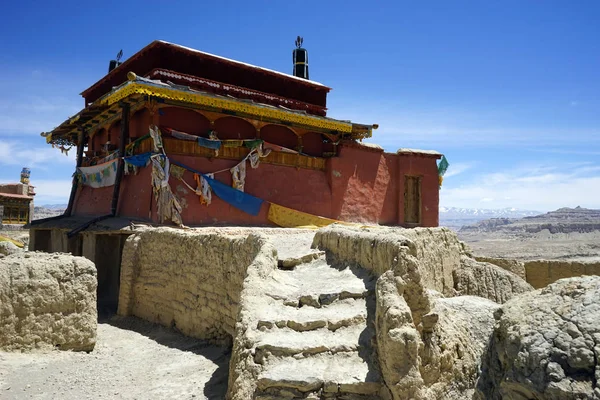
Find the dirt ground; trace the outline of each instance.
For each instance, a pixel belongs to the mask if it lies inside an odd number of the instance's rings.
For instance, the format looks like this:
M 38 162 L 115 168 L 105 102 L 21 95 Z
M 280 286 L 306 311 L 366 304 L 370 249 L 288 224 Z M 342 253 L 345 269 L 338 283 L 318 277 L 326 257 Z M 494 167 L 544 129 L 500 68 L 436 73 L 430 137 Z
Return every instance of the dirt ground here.
M 475 255 L 526 260 L 548 259 L 595 262 L 600 261 L 600 232 L 576 233 L 566 233 L 551 234 L 546 230 L 533 234 L 511 235 L 499 232 L 483 233 L 458 233 L 459 238 L 468 244 L 473 251 Z
M 213 345 L 184 336 L 169 329 L 134 318 L 115 318 L 99 323 L 95 350 L 89 354 L 73 352 L 55 351 L 44 353 L 16 353 L 0 352 L 0 399 L 212 399 L 223 399 L 226 393 L 230 349 Z

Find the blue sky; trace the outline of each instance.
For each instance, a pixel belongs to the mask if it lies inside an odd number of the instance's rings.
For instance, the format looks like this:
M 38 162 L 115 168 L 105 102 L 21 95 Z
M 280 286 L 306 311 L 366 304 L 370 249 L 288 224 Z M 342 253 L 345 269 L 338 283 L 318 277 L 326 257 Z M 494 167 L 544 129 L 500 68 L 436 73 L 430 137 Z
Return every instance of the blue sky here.
M 78 94 L 106 74 L 108 62 L 122 48 L 125 59 L 155 39 L 162 39 L 253 64 L 289 73 L 295 36 L 302 35 L 310 55 L 310 77 L 333 88 L 328 98 L 329 116 L 380 125 L 372 140 L 391 152 L 403 146 L 443 151 L 451 164 L 441 192 L 441 206 L 489 208 L 514 207 L 544 211 L 564 206 L 600 207 L 600 1 L 439 1 L 419 2 L 307 1 L 302 3 L 266 1 L 242 2 L 177 2 L 149 1 L 96 2 L 92 7 L 80 2 L 8 2 L 3 8 L 0 40 L 0 182 L 17 181 L 22 165 L 32 168 L 32 183 L 37 186 L 36 204 L 67 202 L 74 165 L 74 150 L 68 157 L 46 145 L 38 133 L 49 130 L 80 110 L 84 101 Z

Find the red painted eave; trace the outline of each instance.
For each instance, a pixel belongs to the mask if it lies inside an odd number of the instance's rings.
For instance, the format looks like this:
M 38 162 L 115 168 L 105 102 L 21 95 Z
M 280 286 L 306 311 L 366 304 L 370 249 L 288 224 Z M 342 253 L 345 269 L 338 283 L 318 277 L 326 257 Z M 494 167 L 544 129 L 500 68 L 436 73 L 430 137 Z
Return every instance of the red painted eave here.
M 0 193 L 0 197 L 7 198 L 20 199 L 29 200 L 33 200 L 33 197 L 25 195 L 16 194 L 4 193 Z
M 129 65 L 138 58 L 152 48 L 157 46 L 161 42 L 155 40 L 136 53 L 130 57 L 120 65 L 112 70 L 98 81 L 91 86 L 85 90 L 80 94 L 84 98 L 88 96 L 90 92 L 115 75 L 119 71 L 123 69 L 127 69 L 128 65 Z
M 230 64 L 250 70 L 259 70 L 265 74 L 281 78 L 293 80 L 295 82 L 310 86 L 317 89 L 322 89 L 328 92 L 332 89 L 314 81 L 300 79 L 280 72 L 234 60 L 229 59 L 182 46 L 159 40 L 155 40 L 133 55 L 98 81 L 80 94 L 85 98 L 96 88 L 109 80 L 119 72 L 123 70 L 127 70 L 132 63 L 153 48 L 163 46 L 175 51 L 179 51 L 186 54 L 194 56 L 199 56 L 212 59 L 212 60 Z

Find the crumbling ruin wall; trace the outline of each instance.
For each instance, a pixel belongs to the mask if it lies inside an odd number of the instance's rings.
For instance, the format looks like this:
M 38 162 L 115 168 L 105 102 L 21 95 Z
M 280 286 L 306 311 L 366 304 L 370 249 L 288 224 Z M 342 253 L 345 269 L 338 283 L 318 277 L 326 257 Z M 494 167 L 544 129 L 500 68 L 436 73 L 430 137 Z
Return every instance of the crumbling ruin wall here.
M 445 228 L 396 229 L 392 228 L 355 228 L 332 226 L 318 231 L 312 245 L 326 251 L 331 261 L 357 265 L 372 271 L 378 276 L 376 291 L 376 317 L 375 323 L 378 357 L 382 375 L 392 398 L 396 400 L 407 399 L 466 399 L 473 394 L 479 372 L 479 361 L 484 352 L 494 324 L 493 312 L 501 306 L 484 298 L 469 296 L 453 297 L 456 293 L 454 287 L 453 272 L 461 267 L 461 258 L 465 253 L 465 249 L 453 232 Z
M 519 260 L 513 259 L 495 258 L 491 257 L 475 256 L 475 259 L 480 262 L 490 263 L 502 268 L 517 275 L 522 279 L 526 280 L 526 272 L 524 262 Z
M 259 329 L 258 309 L 265 306 L 264 300 L 266 295 L 265 283 L 277 267 L 277 251 L 271 242 L 262 236 L 259 240 L 261 249 L 247 269 L 247 274 L 244 280 L 231 358 L 229 371 L 227 399 L 236 400 L 252 399 L 256 387 L 257 377 L 262 367 L 255 361 L 255 350 L 256 334 Z
M 533 261 L 526 261 L 525 264 L 527 282 L 535 288 L 542 288 L 560 279 L 580 276 L 585 275 L 600 275 L 600 262 L 584 262 L 574 261 L 552 260 L 537 260 Z
M 479 362 L 486 349 L 487 342 L 494 326 L 494 312 L 501 306 L 482 297 L 464 296 L 446 298 L 434 291 L 424 291 L 429 309 L 427 314 L 422 315 L 420 323 L 415 320 L 415 313 L 405 292 L 407 283 L 389 270 L 378 279 L 376 292 L 377 298 L 376 325 L 378 353 L 382 373 L 393 400 L 413 399 L 422 400 L 455 400 L 470 399 L 474 392 L 479 374 Z
M 453 271 L 455 288 L 459 295 L 471 295 L 486 298 L 500 304 L 504 303 L 510 299 L 521 294 L 533 290 L 533 287 L 520 277 L 492 263 L 482 262 L 463 256 L 461 259 L 461 267 Z
M 235 331 L 243 285 L 250 267 L 261 254 L 266 239 L 259 235 L 239 236 L 198 231 L 187 231 L 168 228 L 143 230 L 129 237 L 124 246 L 122 259 L 118 314 L 136 316 L 166 326 L 174 327 L 186 335 L 223 344 L 231 344 Z M 269 267 L 276 268 L 276 260 Z
M 85 258 L 56 253 L 52 254 L 28 252 L 14 254 L 0 259 L 0 348 L 10 350 L 40 348 L 59 348 L 64 350 L 91 351 L 95 347 L 97 322 L 96 299 L 96 270 L 94 264 Z
M 352 227 L 333 225 L 317 231 L 313 243 L 313 247 L 327 251 L 329 255 L 342 262 L 355 263 L 373 272 L 378 276 L 403 264 L 403 254 L 415 257 L 419 262 L 419 268 L 417 272 L 421 283 L 425 287 L 436 290 L 447 295 L 452 295 L 454 286 L 453 281 L 452 271 L 460 266 L 460 257 L 463 252 L 463 248 L 455 233 L 446 228 L 424 228 L 404 229 L 381 227 Z

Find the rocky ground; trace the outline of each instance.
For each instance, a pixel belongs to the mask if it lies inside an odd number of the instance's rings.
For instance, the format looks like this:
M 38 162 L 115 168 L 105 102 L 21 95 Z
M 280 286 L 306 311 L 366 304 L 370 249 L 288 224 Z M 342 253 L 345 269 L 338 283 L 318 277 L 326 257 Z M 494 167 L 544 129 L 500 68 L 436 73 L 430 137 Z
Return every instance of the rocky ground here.
M 227 348 L 210 345 L 204 342 L 186 337 L 166 328 L 134 318 L 114 318 L 98 324 L 97 343 L 94 351 L 88 354 L 84 352 L 54 351 L 43 353 L 18 353 L 0 352 L 0 398 L 5 399 L 214 399 L 223 399 L 226 391 L 230 353 Z

